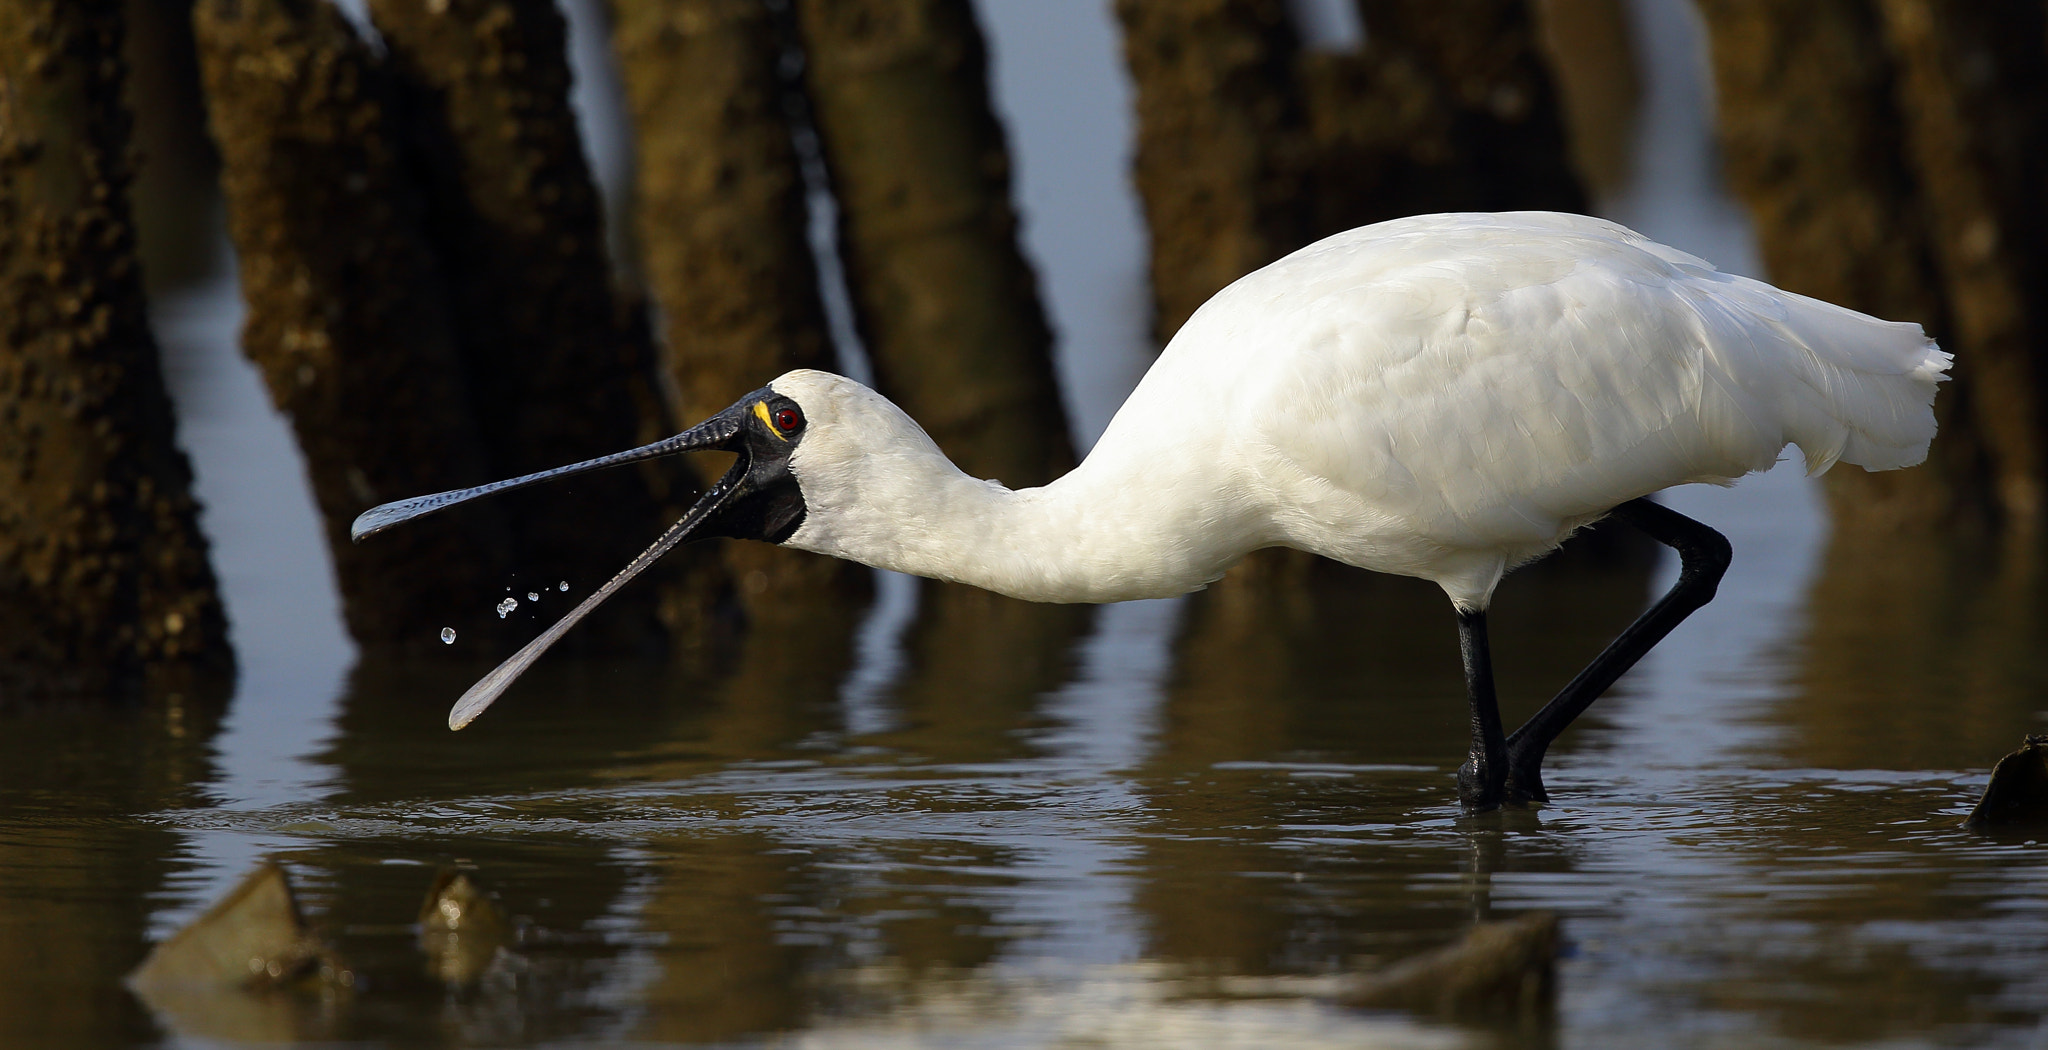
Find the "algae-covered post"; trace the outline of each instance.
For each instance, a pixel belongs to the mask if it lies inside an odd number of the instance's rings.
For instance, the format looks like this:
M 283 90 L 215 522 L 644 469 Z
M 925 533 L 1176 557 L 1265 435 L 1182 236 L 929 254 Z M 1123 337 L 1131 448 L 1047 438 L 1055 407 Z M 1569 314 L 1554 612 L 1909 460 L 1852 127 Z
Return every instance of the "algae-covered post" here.
M 1298 42 L 1285 0 L 1117 0 L 1115 8 L 1123 30 L 1124 55 L 1136 92 L 1137 140 L 1134 174 L 1149 230 L 1154 339 L 1164 344 L 1201 304 L 1231 281 L 1312 240 L 1311 153 L 1306 115 L 1295 75 Z
M 785 42 L 764 0 L 614 0 L 614 40 L 629 96 L 635 141 L 636 228 L 648 282 L 665 315 L 664 362 L 679 396 L 678 412 L 687 423 L 709 417 L 774 376 L 794 368 L 833 368 L 834 358 L 807 233 L 805 189 L 786 105 L 790 88 L 780 70 Z
M 387 48 L 401 113 L 420 159 L 427 199 L 426 233 L 445 265 L 454 335 L 491 476 L 520 475 L 642 444 L 674 432 L 656 392 L 652 349 L 643 326 L 627 321 L 612 284 L 600 205 L 570 106 L 565 23 L 553 0 L 372 0 L 369 10 Z M 520 578 L 603 581 L 661 532 L 664 523 L 645 471 L 622 470 L 593 474 L 577 482 L 573 496 L 558 490 L 514 503 L 510 519 Z M 661 648 L 656 587 L 626 590 L 577 634 L 579 646 L 614 649 Z
M 389 119 L 390 91 L 376 60 L 342 15 L 323 0 L 200 0 L 194 13 L 211 128 L 222 154 L 224 187 L 248 315 L 242 335 L 244 351 L 260 366 L 274 403 L 291 417 L 333 553 L 346 621 L 357 642 L 376 648 L 436 649 L 449 603 L 499 592 L 512 549 L 507 524 L 496 508 L 485 508 L 375 544 L 353 546 L 347 531 L 357 513 L 385 500 L 485 481 L 485 462 L 460 369 L 441 273 L 420 227 L 422 204 Z M 484 644 L 488 632 L 464 632 L 464 641 Z
M 1739 0 L 1711 0 L 1701 6 L 1711 43 L 1720 138 L 1730 186 L 1749 209 L 1770 278 L 1790 290 L 1921 323 L 1966 362 L 1938 403 L 1942 432 L 1927 469 L 1875 475 L 1838 471 L 1829 475 L 1836 522 L 1857 531 L 1891 532 L 1901 527 L 2031 532 L 2040 523 L 2045 439 L 2041 416 L 2044 264 L 2037 195 L 2048 159 L 2048 79 L 2038 58 L 2045 22 L 2039 5 L 2004 4 L 1975 7 L 1841 0 L 1785 5 Z
M 1438 0 L 1377 0 L 1359 4 L 1366 38 L 1362 50 L 1348 54 L 1307 56 L 1303 64 L 1304 90 L 1313 136 L 1318 236 L 1382 220 L 1429 212 L 1519 210 L 1588 211 L 1589 202 L 1574 168 L 1560 100 L 1540 39 L 1537 14 L 1526 0 L 1472 4 L 1443 3 Z
M 1591 197 L 1611 199 L 1626 190 L 1636 170 L 1635 146 L 1640 123 L 1646 73 L 1634 43 L 1636 21 L 1641 17 L 1630 0 L 1537 0 L 1533 8 L 1537 38 L 1554 84 L 1573 171 Z
M 1163 344 L 1204 300 L 1238 277 L 1319 237 L 1380 220 L 1435 211 L 1526 209 L 1585 211 L 1585 195 L 1573 171 L 1563 119 L 1539 41 L 1537 18 L 1526 3 L 1445 4 L 1428 0 L 1377 0 L 1359 5 L 1366 35 L 1363 49 L 1343 52 L 1304 49 L 1286 4 L 1276 0 L 1117 0 L 1126 60 L 1136 89 L 1139 128 L 1135 173 L 1151 236 L 1155 335 Z
M 1051 365 L 1051 338 L 1031 269 L 1019 247 L 1005 135 L 991 107 L 984 41 L 969 0 L 800 0 L 795 5 L 805 56 L 805 82 L 839 210 L 842 254 L 862 336 L 881 390 L 909 411 L 965 472 L 1016 486 L 1040 485 L 1073 465 L 1073 451 Z
M 1879 16 L 1868 0 L 1816 0 L 1791 6 L 1743 0 L 1706 0 L 1699 6 L 1711 46 L 1719 140 L 1727 184 L 1749 209 L 1765 264 L 1773 280 L 1792 290 L 1867 311 L 1884 308 L 1930 326 L 1940 315 L 1926 224 L 1915 208 L 1913 178 L 1899 149 L 1899 114 Z M 1927 475 L 1927 471 L 1895 473 L 1899 481 Z
M 47 695 L 123 694 L 154 681 L 180 690 L 231 674 L 224 619 L 190 489 L 192 471 L 176 444 L 174 420 L 146 315 L 128 204 L 130 119 L 123 103 L 120 5 L 112 0 L 5 0 L 0 3 L 0 702 Z
M 2037 196 L 2048 151 L 2041 41 L 2048 30 L 2039 4 L 1953 5 L 1836 0 L 1780 5 L 1759 0 L 1707 0 L 1700 7 L 1710 44 L 1721 155 L 1730 187 L 1750 213 L 1769 279 L 1793 291 L 1921 323 L 1958 361 L 1934 406 L 1941 431 L 1923 467 L 1893 472 L 1830 471 L 1828 545 L 1807 594 L 1795 704 L 1784 707 L 1782 741 L 1772 749 L 1790 763 L 1813 767 L 1870 762 L 1871 754 L 1982 755 L 2031 719 L 2039 695 L 2026 676 L 1986 671 L 2029 664 L 2042 636 L 2040 512 L 2044 326 L 2044 270 Z
M 804 177 L 793 142 L 789 106 L 794 88 L 781 69 L 789 42 L 764 0 L 613 0 L 614 39 L 629 97 L 635 143 L 635 225 L 646 282 L 663 315 L 662 360 L 685 425 L 708 417 L 791 368 L 836 368 L 808 235 Z M 865 592 L 871 574 L 848 565 L 760 544 L 724 544 L 723 560 L 751 617 L 777 616 L 800 596 L 854 596 Z
M 1299 42 L 1287 5 L 1281 0 L 1118 0 L 1114 7 L 1123 31 L 1124 58 L 1135 88 L 1137 135 L 1133 174 L 1148 228 L 1154 341 L 1165 345 L 1201 304 L 1234 280 L 1313 240 L 1315 210 L 1312 188 L 1313 156 L 1306 113 L 1296 76 Z M 1292 586 L 1313 560 L 1299 551 L 1273 549 L 1256 553 L 1232 570 L 1224 590 L 1248 584 Z
M 909 411 L 964 472 L 1017 488 L 1045 484 L 1074 465 L 1074 451 L 1051 362 L 1052 334 L 1018 238 L 1005 133 L 991 105 L 985 43 L 969 0 L 795 0 L 796 20 L 804 51 L 804 84 L 839 212 L 839 245 L 859 329 L 880 389 Z M 956 584 L 925 583 L 915 649 L 932 639 L 1009 637 L 1017 645 L 983 670 L 1013 686 L 1017 664 L 1058 658 L 1088 618 L 1023 609 Z M 1017 634 L 1009 624 L 1045 625 Z
M 2048 64 L 2041 60 L 2043 40 L 2048 38 L 2048 8 L 2018 1 L 1956 6 L 1919 0 L 1880 0 L 1888 42 L 1899 61 L 1899 88 L 1906 153 L 1922 191 L 1941 288 L 1948 309 L 1947 328 L 1930 333 L 1952 345 L 1970 366 L 1961 370 L 1970 428 L 1979 435 L 1985 463 L 1982 485 L 2007 528 L 2037 540 L 2041 534 L 2048 483 L 2048 433 L 2042 403 L 2048 384 L 2048 221 L 2040 206 L 2041 187 L 2048 182 Z
M 1530 9 L 1521 2 L 1454 6 L 1422 0 L 1378 0 L 1358 5 L 1367 41 L 1360 51 L 1305 50 L 1288 4 L 1275 0 L 1117 0 L 1126 63 L 1137 91 L 1138 145 L 1133 171 L 1148 222 L 1155 338 L 1166 343 L 1201 303 L 1239 277 L 1322 236 L 1384 219 L 1436 211 L 1511 209 L 1586 210 Z M 1305 554 L 1272 549 L 1244 560 L 1225 586 L 1294 586 L 1311 562 Z
M 1741 0 L 1709 0 L 1699 6 L 1711 46 L 1719 140 L 1728 186 L 1748 209 L 1768 276 L 1786 288 L 1867 311 L 1888 310 L 1938 333 L 1947 327 L 1927 219 L 1919 205 L 1916 179 L 1900 145 L 1895 73 L 1879 14 L 1869 0 L 1821 0 L 1788 6 Z M 1975 384 L 1971 369 L 1961 369 L 1937 405 L 1944 431 L 1924 469 L 1882 474 L 1830 473 L 1837 520 L 1844 524 L 1910 521 L 1934 512 L 1982 518 L 1991 508 L 1965 496 L 1980 437 L 1956 419 L 1954 409 Z

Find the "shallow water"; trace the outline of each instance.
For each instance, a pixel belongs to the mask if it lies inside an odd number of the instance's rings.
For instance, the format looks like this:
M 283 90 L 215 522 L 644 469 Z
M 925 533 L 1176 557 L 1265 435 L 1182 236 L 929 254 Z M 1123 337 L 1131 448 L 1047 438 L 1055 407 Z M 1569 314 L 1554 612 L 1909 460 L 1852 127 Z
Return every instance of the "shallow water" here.
M 0 1043 L 80 1047 L 302 1038 L 458 1045 L 1170 1046 L 1646 1045 L 2037 1045 L 2048 1036 L 2048 856 L 2039 844 L 1959 828 L 1991 761 L 2042 722 L 2039 662 L 1997 636 L 2039 624 L 1992 582 L 1948 575 L 1933 595 L 1863 561 L 1817 550 L 1809 489 L 1777 479 L 1748 490 L 1682 495 L 1688 510 L 1730 514 L 1740 559 L 1727 591 L 1566 736 L 1548 761 L 1556 805 L 1480 816 L 1460 814 L 1451 790 L 1464 732 L 1451 617 L 1439 593 L 1411 582 L 1336 571 L 1287 588 L 1086 610 L 906 594 L 880 623 L 754 638 L 732 678 L 694 682 L 664 667 L 548 661 L 463 734 L 441 728 L 446 705 L 483 666 L 362 662 L 349 673 L 318 745 L 284 778 L 224 777 L 219 728 L 197 715 L 14 713 L 0 722 Z M 315 924 L 358 978 L 352 990 L 152 1011 L 117 984 L 148 942 L 190 919 L 262 855 L 285 863 Z M 1567 946 L 1555 1023 L 1531 1031 L 1473 1028 L 1342 1008 L 1332 994 L 1345 977 L 1452 940 L 1474 922 L 1545 909 L 1562 915 Z M 1669 573 L 1624 560 L 1531 570 L 1504 585 L 1493 627 L 1511 719 L 1566 677 Z M 433 978 L 413 920 L 437 869 L 466 866 L 514 918 L 514 942 L 473 985 Z

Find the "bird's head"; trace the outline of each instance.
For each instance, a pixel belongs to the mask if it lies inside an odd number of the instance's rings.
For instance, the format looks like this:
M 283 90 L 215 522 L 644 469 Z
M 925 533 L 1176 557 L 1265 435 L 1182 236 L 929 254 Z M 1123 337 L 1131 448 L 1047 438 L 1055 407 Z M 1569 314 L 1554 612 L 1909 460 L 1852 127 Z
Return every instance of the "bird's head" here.
M 364 511 L 352 524 L 352 539 L 357 542 L 414 519 L 478 498 L 585 472 L 694 450 L 736 453 L 737 460 L 660 539 L 550 628 L 469 690 L 450 714 L 450 727 L 459 729 L 483 711 L 527 666 L 584 616 L 673 547 L 692 539 L 723 537 L 786 543 L 815 517 L 827 517 L 844 499 L 833 484 L 813 484 L 813 497 L 824 496 L 823 514 L 814 515 L 802 477 L 846 477 L 862 475 L 869 444 L 859 439 L 866 431 L 897 439 L 879 445 L 921 445 L 937 455 L 929 439 L 893 404 L 857 382 L 819 371 L 792 371 L 677 435 L 643 447 L 498 482 L 393 502 Z

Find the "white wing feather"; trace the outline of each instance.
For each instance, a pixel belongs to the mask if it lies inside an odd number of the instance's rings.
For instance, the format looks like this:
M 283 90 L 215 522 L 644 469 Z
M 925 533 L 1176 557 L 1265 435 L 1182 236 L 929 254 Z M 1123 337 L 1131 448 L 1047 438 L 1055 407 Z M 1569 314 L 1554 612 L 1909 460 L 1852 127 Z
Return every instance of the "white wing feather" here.
M 1919 463 L 1935 430 L 1932 395 L 1950 361 L 1914 324 L 1888 322 L 1735 276 L 1601 219 L 1549 213 L 1417 217 L 1380 224 L 1320 241 L 1236 283 L 1194 314 L 1110 428 L 1103 445 L 1161 411 L 1198 412 L 1245 438 L 1227 452 L 1275 489 L 1260 501 L 1280 510 L 1273 537 L 1358 564 L 1437 579 L 1454 592 L 1488 592 L 1506 566 L 1541 553 L 1620 502 L 1688 481 L 1724 484 L 1774 464 L 1786 443 L 1798 444 L 1814 474 L 1842 460 L 1876 470 Z M 1460 562 L 1458 551 L 1492 552 Z

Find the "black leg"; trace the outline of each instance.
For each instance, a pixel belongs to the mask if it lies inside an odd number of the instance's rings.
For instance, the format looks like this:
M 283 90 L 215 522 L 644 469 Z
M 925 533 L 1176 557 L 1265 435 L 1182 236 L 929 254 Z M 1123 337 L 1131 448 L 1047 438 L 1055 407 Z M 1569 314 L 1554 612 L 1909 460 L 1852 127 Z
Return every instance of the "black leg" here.
M 1461 652 L 1468 689 L 1471 725 L 1471 746 L 1469 758 L 1458 770 L 1459 797 L 1468 809 L 1481 810 L 1495 809 L 1501 802 L 1509 771 L 1508 754 L 1496 698 L 1484 612 L 1458 610 L 1458 620 Z
M 1731 547 L 1720 533 L 1696 521 L 1645 499 L 1635 499 L 1616 508 L 1611 515 L 1636 527 L 1680 554 L 1681 575 L 1670 591 L 1630 625 L 1548 703 L 1506 739 L 1508 770 L 1505 797 L 1513 801 L 1547 801 L 1539 770 L 1548 747 L 1567 726 L 1685 618 L 1711 600 L 1731 558 Z

